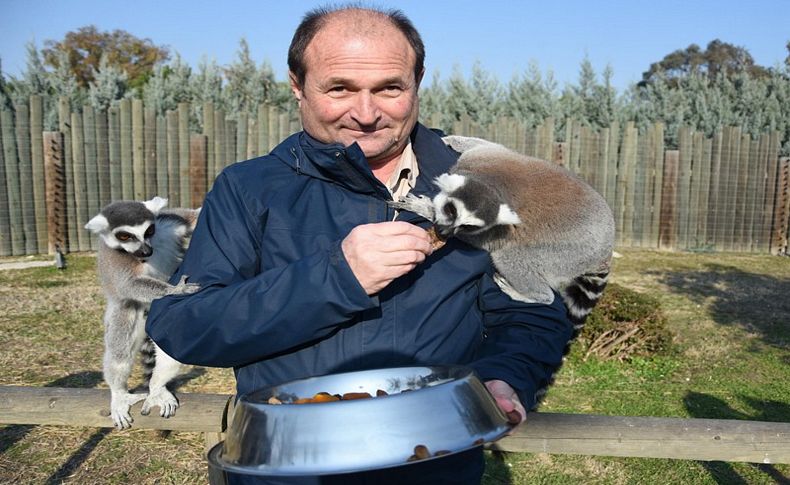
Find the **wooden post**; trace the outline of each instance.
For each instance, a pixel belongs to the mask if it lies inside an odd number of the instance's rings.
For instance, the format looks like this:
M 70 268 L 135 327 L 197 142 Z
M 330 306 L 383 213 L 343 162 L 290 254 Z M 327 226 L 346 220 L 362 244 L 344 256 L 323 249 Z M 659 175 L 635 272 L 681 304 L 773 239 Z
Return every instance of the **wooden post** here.
M 110 144 L 108 134 L 108 111 L 98 111 L 96 114 L 96 152 L 98 172 L 98 198 L 100 208 L 112 201 L 111 195 L 110 160 Z
M 755 231 L 756 245 L 755 250 L 759 252 L 766 253 L 770 253 L 770 228 L 766 228 L 766 220 L 764 212 L 764 205 L 765 201 L 768 164 L 768 158 L 770 135 L 764 132 L 760 138 L 758 159 L 757 164 L 754 168 L 757 174 L 757 181 L 755 199 Z
M 790 163 L 787 158 L 782 158 L 778 163 L 777 184 L 773 215 L 771 249 L 771 254 L 786 254 L 787 250 L 788 214 L 788 196 L 790 196 Z
M 144 121 L 144 109 L 142 100 L 138 99 L 132 99 L 132 150 L 133 196 L 134 200 L 141 201 L 145 200 L 146 194 L 145 164 Z
M 30 139 L 33 187 L 33 195 L 37 249 L 37 253 L 42 254 L 47 252 L 47 219 L 45 199 L 44 160 L 43 150 L 44 148 L 42 136 L 43 130 L 43 108 L 41 95 L 31 95 L 30 100 Z
M 87 183 L 85 171 L 86 171 L 84 149 L 84 134 L 81 114 L 77 113 L 71 113 L 73 164 L 73 177 L 75 204 L 75 211 L 76 219 L 72 222 L 76 223 L 78 232 L 77 237 L 78 247 L 80 251 L 86 251 L 90 250 L 90 241 L 92 238 L 84 228 L 90 217 L 87 202 Z
M 721 168 L 722 150 L 724 142 L 724 133 L 721 129 L 713 134 L 711 145 L 711 173 L 708 208 L 708 223 L 707 227 L 708 241 L 717 249 L 721 249 L 721 238 L 719 220 L 721 209 L 720 198 L 721 200 Z
M 662 195 L 661 216 L 659 238 L 659 247 L 662 249 L 675 249 L 677 241 L 677 208 L 676 203 L 679 172 L 679 152 L 675 150 L 668 150 L 665 155 L 664 172 L 662 188 Z
M 748 245 L 745 240 L 746 235 L 744 230 L 746 207 L 746 203 L 748 180 L 748 172 L 754 168 L 749 166 L 751 146 L 751 136 L 747 133 L 742 133 L 739 148 L 738 158 L 739 162 L 733 181 L 735 183 L 734 192 L 733 244 L 733 249 L 740 252 L 748 250 Z
M 225 164 L 222 168 L 226 167 L 237 161 L 237 149 L 236 145 L 237 139 L 237 125 L 235 121 L 231 120 L 226 120 L 225 127 L 225 132 L 226 160 Z
M 108 133 L 109 167 L 110 191 L 109 201 L 119 200 L 123 198 L 122 178 L 121 157 L 121 144 L 120 111 L 118 107 L 110 107 L 108 114 Z
M 73 155 L 72 150 L 70 105 L 67 97 L 60 97 L 58 106 L 59 126 L 59 130 L 63 135 L 64 170 L 65 174 L 67 215 L 68 235 L 67 246 L 62 249 L 67 252 L 77 250 L 78 246 L 78 227 L 76 223 L 76 211 L 74 195 L 73 166 Z
M 179 162 L 178 123 L 178 114 L 175 110 L 166 112 L 167 136 L 167 151 L 168 193 L 170 200 L 180 202 L 181 198 L 181 191 L 179 167 Z
M 241 161 L 246 159 L 248 139 L 248 132 L 249 116 L 247 112 L 242 112 L 238 114 L 238 119 L 236 129 L 236 148 L 234 157 L 234 161 Z
M 636 166 L 637 160 L 638 133 L 633 122 L 628 122 L 625 131 L 625 135 L 623 140 L 624 168 L 626 172 L 625 181 L 625 188 L 623 196 L 623 210 L 622 243 L 626 246 L 631 246 L 633 240 L 635 191 L 634 190 Z
M 7 193 L 9 221 L 9 230 L 4 236 L 10 237 L 11 255 L 24 255 L 25 249 L 24 232 L 21 209 L 21 195 L 18 153 L 15 135 L 14 113 L 10 110 L 1 109 L 0 114 L 0 121 L 2 132 L 2 141 L 4 153 L 5 171 L 5 185 L 0 188 Z
M 133 167 L 132 130 L 132 114 L 131 101 L 127 98 L 120 101 L 120 142 L 122 198 L 126 200 L 131 200 L 135 198 Z
M 36 241 L 35 212 L 33 193 L 32 166 L 30 140 L 30 130 L 29 107 L 27 102 L 15 103 L 16 115 L 16 122 L 15 131 L 18 156 L 19 187 L 21 202 L 20 208 L 22 219 L 22 227 L 24 235 L 24 254 L 36 254 L 38 246 Z
M 95 135 L 96 133 L 94 109 L 87 105 L 83 107 L 83 139 L 85 170 L 86 193 L 85 197 L 87 216 L 86 222 L 99 212 L 98 171 L 96 152 L 96 144 Z M 91 250 L 98 250 L 98 242 L 97 238 L 89 236 L 88 241 Z
M 759 169 L 759 159 L 761 151 L 760 138 L 751 141 L 750 148 L 748 155 L 748 163 L 743 170 L 748 171 L 747 176 L 744 199 L 744 223 L 742 231 L 743 251 L 755 252 L 758 241 L 755 220 L 757 200 L 756 197 L 758 181 L 761 177 Z
M 278 145 L 280 141 L 279 136 L 279 122 L 280 118 L 279 113 L 279 109 L 273 106 L 272 106 L 268 113 L 269 115 L 268 132 L 269 136 L 268 141 L 268 149 L 269 151 Z
M 224 128 L 224 124 L 225 118 L 223 110 L 215 110 L 214 115 L 214 131 L 215 135 L 214 148 L 214 164 L 209 175 L 210 184 L 212 184 L 217 175 L 224 165 L 225 161 L 224 156 L 225 149 L 224 148 L 225 143 Z
M 289 122 L 289 114 L 286 112 L 281 112 L 279 115 L 279 121 L 278 119 L 279 127 L 279 132 L 278 139 L 279 139 L 278 143 L 283 141 L 290 135 L 289 131 L 290 127 Z
M 157 165 L 156 124 L 156 111 L 152 108 L 144 108 L 144 163 L 145 199 L 147 200 L 156 195 L 166 195 L 157 193 Z
M 764 225 L 767 239 L 769 242 L 769 250 L 771 254 L 778 254 L 778 249 L 776 246 L 776 237 L 774 219 L 775 215 L 777 190 L 779 187 L 779 166 L 778 162 L 779 150 L 779 139 L 777 131 L 772 131 L 769 136 L 767 155 L 767 165 L 765 187 L 765 198 L 763 203 Z
M 66 192 L 65 181 L 66 183 L 64 160 L 63 134 L 59 132 L 44 132 L 43 137 L 43 145 L 45 161 L 44 173 L 45 171 L 46 223 L 48 238 L 48 254 L 54 254 L 57 245 L 64 251 L 67 244 Z
M 653 155 L 656 163 L 655 168 L 655 178 L 653 187 L 652 218 L 652 227 L 651 232 L 653 239 L 653 243 L 651 247 L 659 247 L 659 241 L 663 180 L 665 156 L 665 128 L 664 124 L 660 122 L 656 122 L 653 126 L 656 144 L 654 148 L 655 152 Z
M 257 129 L 257 119 L 250 116 L 248 121 L 247 144 L 246 151 L 244 159 L 251 159 L 259 156 L 258 142 Z
M 687 126 L 682 126 L 679 131 L 679 156 L 677 198 L 676 204 L 677 242 L 679 249 L 687 249 L 689 246 L 689 219 L 690 191 L 692 167 L 692 149 L 693 135 L 691 127 Z
M 169 193 L 169 177 L 167 151 L 168 150 L 167 137 L 167 131 L 166 120 L 164 116 L 156 116 L 156 194 L 163 197 L 172 197 Z
M 258 151 L 255 155 L 264 155 L 270 151 L 269 138 L 269 112 L 271 108 L 270 105 L 264 103 L 258 106 Z
M 3 116 L 0 116 L 0 256 L 8 256 L 12 255 L 11 223 L 9 208 L 8 187 L 7 183 L 5 157 L 3 131 L 2 127 L 4 123 Z
M 726 202 L 725 211 L 724 243 L 726 251 L 731 251 L 735 250 L 736 209 L 738 177 L 740 163 L 740 147 L 742 139 L 742 127 L 736 127 L 732 130 L 729 165 L 726 167 L 727 179 L 725 185 L 726 189 L 725 202 Z
M 709 198 L 710 194 L 711 168 L 712 146 L 712 139 L 703 139 L 698 155 L 700 168 L 696 173 L 700 175 L 699 194 L 698 230 L 697 235 L 700 244 L 706 247 L 710 244 L 711 240 L 709 233 L 708 225 L 710 206 Z
M 207 138 L 207 159 L 206 182 L 209 186 L 213 182 L 214 176 L 217 172 L 216 156 L 215 155 L 215 133 L 216 129 L 215 120 L 215 112 L 213 102 L 208 101 L 203 103 L 203 133 Z
M 190 142 L 189 137 L 189 103 L 183 102 L 178 104 L 178 125 L 179 147 L 179 163 L 180 193 L 181 197 L 180 204 L 183 207 L 188 207 L 190 202 L 190 195 L 189 190 L 190 186 L 189 169 L 189 146 Z M 173 201 L 172 205 L 176 206 L 176 201 Z
M 191 199 L 191 207 L 200 207 L 205 197 L 206 191 L 207 150 L 207 137 L 204 135 L 192 134 L 190 141 L 190 175 L 191 187 L 190 191 Z

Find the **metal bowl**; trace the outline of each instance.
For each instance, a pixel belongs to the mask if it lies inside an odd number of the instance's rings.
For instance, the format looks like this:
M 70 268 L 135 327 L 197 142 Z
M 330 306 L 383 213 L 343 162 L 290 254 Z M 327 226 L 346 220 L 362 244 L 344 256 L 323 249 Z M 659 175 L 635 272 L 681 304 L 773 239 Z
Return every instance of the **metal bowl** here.
M 239 399 L 226 439 L 211 450 L 208 457 L 211 466 L 226 472 L 271 476 L 341 474 L 404 465 L 415 459 L 415 453 L 429 460 L 445 454 L 452 454 L 496 440 L 505 435 L 512 427 L 485 387 L 471 369 L 458 366 L 395 368 L 355 372 L 304 379 L 257 391 Z M 299 398 L 311 397 L 317 393 L 343 394 L 351 392 L 367 392 L 375 397 L 378 390 L 384 390 L 388 395 L 366 399 L 304 404 L 288 404 Z M 271 396 L 280 400 L 285 404 L 268 404 Z M 428 449 L 426 458 L 424 449 L 414 449 L 420 445 Z

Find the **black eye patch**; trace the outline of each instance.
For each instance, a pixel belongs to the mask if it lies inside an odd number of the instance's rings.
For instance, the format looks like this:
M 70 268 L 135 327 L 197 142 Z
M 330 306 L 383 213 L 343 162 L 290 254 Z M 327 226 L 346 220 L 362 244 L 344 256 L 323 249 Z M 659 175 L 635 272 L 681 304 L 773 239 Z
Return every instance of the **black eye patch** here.
M 146 231 L 144 235 L 145 238 L 149 238 L 153 236 L 155 233 L 155 225 L 153 224 L 151 224 Z
M 443 210 L 444 214 L 449 218 L 453 220 L 457 219 L 457 210 L 453 203 L 448 203 L 444 205 Z
M 130 233 L 123 231 L 117 231 L 119 232 L 115 233 L 115 237 L 119 240 L 123 242 L 128 241 L 131 239 L 134 239 L 134 236 Z

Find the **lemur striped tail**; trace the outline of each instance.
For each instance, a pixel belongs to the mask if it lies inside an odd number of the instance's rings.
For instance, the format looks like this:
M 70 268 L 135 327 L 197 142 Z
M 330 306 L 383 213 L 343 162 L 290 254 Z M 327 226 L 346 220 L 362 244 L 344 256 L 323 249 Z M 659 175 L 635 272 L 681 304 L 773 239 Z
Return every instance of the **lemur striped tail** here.
M 147 336 L 140 348 L 141 360 L 143 371 L 143 386 L 148 387 L 156 362 L 156 351 L 154 342 L 149 338 Z
M 600 299 L 607 284 L 609 274 L 608 270 L 603 272 L 589 273 L 577 277 L 567 286 L 563 292 L 564 299 L 568 312 L 568 316 L 574 326 L 573 338 L 575 339 L 583 327 L 587 318 Z

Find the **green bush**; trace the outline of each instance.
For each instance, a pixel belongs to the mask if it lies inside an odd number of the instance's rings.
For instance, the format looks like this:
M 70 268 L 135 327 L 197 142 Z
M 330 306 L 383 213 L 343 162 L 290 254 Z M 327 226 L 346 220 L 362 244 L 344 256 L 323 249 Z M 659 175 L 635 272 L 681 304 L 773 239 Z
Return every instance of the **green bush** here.
M 639 293 L 614 283 L 609 283 L 600 301 L 588 318 L 584 328 L 579 336 L 577 345 L 585 358 L 594 355 L 603 359 L 627 360 L 635 356 L 648 356 L 665 353 L 671 348 L 672 334 L 667 328 L 667 322 L 659 301 L 651 296 Z

